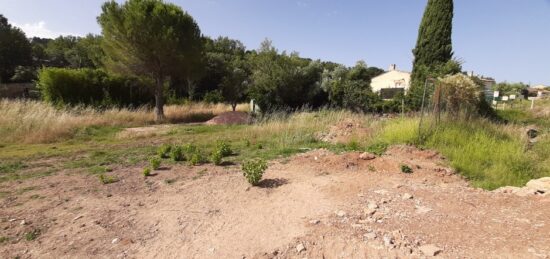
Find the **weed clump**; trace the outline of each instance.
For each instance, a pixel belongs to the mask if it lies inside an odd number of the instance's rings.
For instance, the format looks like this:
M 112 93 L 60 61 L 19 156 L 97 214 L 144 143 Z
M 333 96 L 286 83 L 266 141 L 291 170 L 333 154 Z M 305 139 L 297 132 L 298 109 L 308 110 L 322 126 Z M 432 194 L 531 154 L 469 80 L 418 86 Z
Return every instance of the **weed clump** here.
M 185 160 L 184 151 L 182 147 L 180 146 L 175 146 L 177 147 L 173 147 L 170 152 L 170 157 L 174 162 L 178 162 L 183 161 Z
M 172 150 L 173 149 L 171 145 L 168 144 L 164 144 L 158 148 L 157 153 L 160 158 L 166 159 L 170 157 Z
M 222 140 L 218 140 L 216 144 L 216 151 L 219 152 L 222 157 L 230 156 L 233 153 L 231 148 L 229 144 L 226 142 Z
M 152 172 L 151 168 L 145 168 L 143 171 L 144 178 L 145 177 L 147 177 L 151 175 L 151 170 Z
M 198 150 L 191 154 L 188 160 L 189 165 L 194 166 L 202 164 L 205 160 L 201 153 Z
M 256 186 L 258 185 L 261 180 L 264 173 L 268 166 L 266 161 L 262 159 L 252 159 L 254 160 L 249 160 L 247 161 L 242 165 L 243 175 L 251 185 Z
M 161 164 L 161 160 L 160 158 L 155 156 L 156 157 L 151 157 L 149 161 L 152 169 L 154 170 L 158 170 L 159 169 Z
M 33 229 L 33 230 L 24 234 L 27 241 L 32 241 L 36 239 L 41 233 L 40 229 Z
M 221 151 L 217 150 L 211 154 L 210 160 L 216 165 L 220 165 L 222 164 L 222 160 L 223 156 Z
M 119 181 L 119 179 L 117 177 L 113 176 L 108 176 L 104 174 L 99 174 L 99 176 L 98 176 L 101 183 L 107 185 L 105 184 L 109 184 L 114 183 Z
M 407 165 L 401 165 L 401 172 L 404 173 L 409 174 L 413 173 L 413 172 L 412 168 Z
M 366 151 L 376 155 L 378 156 L 382 156 L 386 151 L 388 147 L 388 144 L 383 142 L 379 142 L 372 145 L 368 146 Z

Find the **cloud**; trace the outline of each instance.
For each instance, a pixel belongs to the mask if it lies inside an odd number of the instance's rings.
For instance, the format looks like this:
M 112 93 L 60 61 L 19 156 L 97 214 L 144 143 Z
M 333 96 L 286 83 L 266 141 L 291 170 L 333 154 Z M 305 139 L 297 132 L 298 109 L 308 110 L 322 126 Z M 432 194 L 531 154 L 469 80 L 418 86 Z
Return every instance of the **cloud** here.
M 46 27 L 46 23 L 44 21 L 40 21 L 36 23 L 31 23 L 19 24 L 14 22 L 13 25 L 20 28 L 25 33 L 27 37 L 32 38 L 32 37 L 49 38 L 55 38 L 59 36 L 63 36 L 70 35 L 78 36 L 79 35 L 69 33 L 52 31 Z

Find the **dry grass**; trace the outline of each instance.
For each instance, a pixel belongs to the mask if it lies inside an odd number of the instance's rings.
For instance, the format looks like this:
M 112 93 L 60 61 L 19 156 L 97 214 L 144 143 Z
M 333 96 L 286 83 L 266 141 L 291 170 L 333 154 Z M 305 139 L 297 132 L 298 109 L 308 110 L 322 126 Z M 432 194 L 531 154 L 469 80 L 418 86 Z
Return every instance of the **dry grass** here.
M 0 100 L 0 143 L 45 143 L 70 138 L 78 129 L 93 126 L 111 126 L 132 127 L 149 125 L 154 124 L 154 115 L 151 110 L 144 108 L 135 109 L 115 108 L 102 111 L 87 107 L 81 107 L 58 109 L 45 103 L 37 101 L 9 100 Z M 214 104 L 195 103 L 182 106 L 173 105 L 164 107 L 168 123 L 200 122 L 207 120 L 221 113 L 231 110 L 230 106 L 221 104 Z M 239 111 L 247 111 L 247 104 L 237 106 Z

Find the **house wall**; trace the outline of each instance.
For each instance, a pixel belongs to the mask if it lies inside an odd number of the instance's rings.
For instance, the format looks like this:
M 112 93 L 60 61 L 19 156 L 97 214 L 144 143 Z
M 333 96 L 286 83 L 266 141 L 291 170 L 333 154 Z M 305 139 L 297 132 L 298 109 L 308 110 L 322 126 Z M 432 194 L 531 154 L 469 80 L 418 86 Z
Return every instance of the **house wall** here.
M 379 76 L 372 79 L 371 85 L 373 92 L 378 92 L 384 88 L 404 88 L 406 92 L 410 87 L 410 80 L 411 76 L 410 73 L 396 70 L 394 70 L 385 73 Z

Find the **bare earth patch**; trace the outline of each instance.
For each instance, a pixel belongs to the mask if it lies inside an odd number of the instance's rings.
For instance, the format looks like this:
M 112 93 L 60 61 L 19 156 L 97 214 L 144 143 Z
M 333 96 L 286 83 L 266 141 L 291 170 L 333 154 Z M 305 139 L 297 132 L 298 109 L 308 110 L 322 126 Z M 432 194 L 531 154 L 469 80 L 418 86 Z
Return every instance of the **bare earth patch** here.
M 127 257 L 132 258 L 349 258 L 404 257 L 419 258 L 431 253 L 444 258 L 544 258 L 550 256 L 550 197 L 537 196 L 521 197 L 512 194 L 489 192 L 469 187 L 465 181 L 443 165 L 445 161 L 437 153 L 402 146 L 391 148 L 385 156 L 369 160 L 359 158 L 359 153 L 334 154 L 325 150 L 316 150 L 284 160 L 272 162 L 260 187 L 249 187 L 237 166 L 229 167 L 200 166 L 192 167 L 180 165 L 158 171 L 158 175 L 144 179 L 140 167 L 120 169 L 108 174 L 116 175 L 121 181 L 106 185 L 100 184 L 96 176 L 77 174 L 68 175 L 62 172 L 42 178 L 30 179 L 16 185 L 18 189 L 29 187 L 27 192 L 2 198 L 0 214 L 1 235 L 9 239 L 0 244 L 1 257 L 44 258 L 68 257 L 73 258 Z M 24 234 L 38 230 L 35 240 L 26 241 Z M 412 174 L 402 173 L 400 167 L 405 164 L 414 169 Z M 8 190 L 13 185 L 2 184 L 0 191 Z
M 205 123 L 208 125 L 236 125 L 249 124 L 251 120 L 251 118 L 249 114 L 245 112 L 235 111 L 231 111 L 233 112 L 226 112 L 219 115 L 218 115 Z

